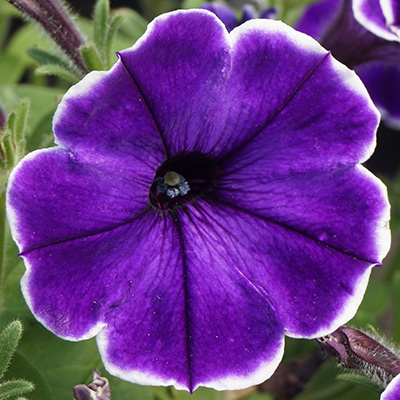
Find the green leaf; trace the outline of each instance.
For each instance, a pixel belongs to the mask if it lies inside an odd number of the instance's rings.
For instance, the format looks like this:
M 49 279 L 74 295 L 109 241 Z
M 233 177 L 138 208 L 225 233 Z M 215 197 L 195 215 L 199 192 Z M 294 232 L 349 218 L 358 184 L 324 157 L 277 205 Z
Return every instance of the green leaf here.
M 4 328 L 0 335 L 0 377 L 3 376 L 8 366 L 15 351 L 22 334 L 22 324 L 19 320 L 15 320 L 8 325 Z
M 123 21 L 123 17 L 121 15 L 115 17 L 111 20 L 109 29 L 107 37 L 107 66 L 110 67 L 112 66 L 111 57 L 111 50 L 113 46 L 114 39 L 118 29 L 121 25 Z
M 341 374 L 337 375 L 337 380 L 338 380 L 351 383 L 355 385 L 359 385 L 364 387 L 375 392 L 380 393 L 382 392 L 383 388 L 369 379 L 367 377 L 356 374 L 346 373 Z
M 394 305 L 393 320 L 393 333 L 392 337 L 395 343 L 400 343 L 400 271 L 396 271 L 396 272 L 393 277 L 392 289 Z
M 375 326 L 379 326 L 379 318 L 386 310 L 390 302 L 390 292 L 388 291 L 387 284 L 377 279 L 371 279 L 368 286 L 361 304 L 355 317 L 351 320 L 351 324 L 358 326 L 365 326 L 369 324 Z
M 95 46 L 91 44 L 88 44 L 81 47 L 80 50 L 87 67 L 88 71 L 99 70 L 103 70 L 104 68 L 103 64 Z
M 131 9 L 125 8 L 116 9 L 112 14 L 113 17 L 122 17 L 123 19 L 118 31 L 118 35 L 116 35 L 115 40 L 115 51 L 126 49 L 124 48 L 130 47 L 141 37 L 147 28 L 148 23 L 140 14 L 135 11 Z
M 22 380 L 15 380 L 13 381 L 9 381 L 2 384 L 0 384 L 0 399 L 3 400 L 8 398 L 11 396 L 19 395 L 28 392 L 32 391 L 34 389 L 34 385 L 32 383 Z
M 69 71 L 79 79 L 83 78 L 83 74 L 76 70 L 68 61 L 61 57 L 55 54 L 39 48 L 31 47 L 26 50 L 27 54 L 40 64 L 48 64 L 57 65 Z
M 26 144 L 27 153 L 28 152 L 41 148 L 45 148 L 49 147 L 54 146 L 54 136 L 52 132 L 52 122 L 55 110 L 56 109 L 52 107 L 49 111 L 37 124 L 32 131 L 30 135 Z
M 26 134 L 27 126 L 27 121 L 30 108 L 30 102 L 29 98 L 23 98 L 18 102 L 10 116 L 8 125 L 11 132 L 12 139 L 14 142 L 17 150 L 18 158 L 21 158 L 24 153 L 25 147 Z
M 109 0 L 97 0 L 94 10 L 94 20 L 93 18 L 94 26 L 94 42 L 99 54 L 103 61 L 104 66 L 108 57 L 108 53 L 107 42 L 109 27 L 109 19 L 110 9 Z
M 51 64 L 48 64 L 37 67 L 34 72 L 38 75 L 50 75 L 57 76 L 73 84 L 77 83 L 79 80 L 79 76 L 67 69 L 59 65 Z
M 26 97 L 30 99 L 31 105 L 31 109 L 28 117 L 27 128 L 29 128 L 27 133 L 29 142 L 29 136 L 32 131 L 48 112 L 55 109 L 59 101 L 66 89 L 61 88 L 43 87 L 35 85 L 26 84 L 20 85 L 11 84 L 7 85 L 0 85 L 0 96 L 2 103 L 2 105 L 7 113 L 11 113 L 20 99 Z
M 25 24 L 11 37 L 5 50 L 5 55 L 14 57 L 17 61 L 16 65 L 20 64 L 24 69 L 30 66 L 34 66 L 34 62 L 31 58 L 25 51 L 26 48 L 34 47 L 50 49 L 54 49 L 55 45 L 47 36 L 43 35 L 39 29 L 35 26 L 30 24 Z M 7 79 L 7 83 L 11 82 Z
M 0 15 L 4 16 L 13 17 L 20 17 L 21 15 L 21 14 L 17 9 L 17 8 L 6 2 L 0 2 Z
M 21 376 L 35 383 L 35 391 L 29 395 L 30 400 L 50 400 L 53 398 L 51 389 L 44 375 L 24 356 L 17 350 L 8 371 L 6 375 L 6 380 L 11 380 L 15 378 L 15 377 L 20 378 Z M 67 400 L 71 400 L 71 396 L 65 399 Z M 24 335 L 22 341 L 26 340 L 25 339 Z
M 199 0 L 184 0 L 182 4 L 182 8 L 186 9 L 197 8 L 201 6 L 205 1 Z
M 243 400 L 274 400 L 274 398 L 270 395 L 266 393 L 258 392 L 257 392 L 247 397 L 243 398 Z
M 347 382 L 337 380 L 336 378 L 338 371 L 335 359 L 327 359 L 327 360 L 318 370 L 311 381 L 307 384 L 302 392 L 295 397 L 296 400 L 373 400 L 377 400 L 377 396 L 376 393 L 369 390 L 362 386 L 356 386 Z
M 24 63 L 22 63 L 20 59 L 14 55 L 10 54 L 2 54 L 0 58 L 0 84 L 7 83 L 9 84 L 18 82 L 24 73 L 25 67 Z

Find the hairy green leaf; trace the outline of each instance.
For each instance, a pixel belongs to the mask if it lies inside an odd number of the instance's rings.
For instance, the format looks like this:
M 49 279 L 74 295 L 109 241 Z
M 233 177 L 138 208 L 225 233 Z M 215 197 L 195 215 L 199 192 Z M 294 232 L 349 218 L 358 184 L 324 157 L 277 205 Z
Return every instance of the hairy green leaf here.
M 94 42 L 102 60 L 106 61 L 108 55 L 107 40 L 109 28 L 109 19 L 110 9 L 109 0 L 97 0 L 94 10 L 94 34 Z
M 31 391 L 34 389 L 34 385 L 30 382 L 22 380 L 12 380 L 14 381 L 10 381 L 0 384 L 0 400 L 4 400 L 12 396 L 23 394 Z
M 0 377 L 3 376 L 8 366 L 15 351 L 22 334 L 22 323 L 18 320 L 13 321 L 4 328 L 0 335 Z
M 73 73 L 72 74 L 70 70 L 64 68 L 59 65 L 50 64 L 46 64 L 38 67 L 35 69 L 35 73 L 39 75 L 52 75 L 57 76 L 68 81 L 69 82 L 73 84 L 77 83 L 79 81 L 79 77 L 77 77 L 77 75 Z

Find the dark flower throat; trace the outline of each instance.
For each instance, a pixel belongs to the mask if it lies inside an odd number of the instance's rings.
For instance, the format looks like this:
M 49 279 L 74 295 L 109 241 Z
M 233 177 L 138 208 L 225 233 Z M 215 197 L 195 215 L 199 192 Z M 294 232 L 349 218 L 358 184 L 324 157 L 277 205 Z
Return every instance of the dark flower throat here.
M 171 210 L 178 206 L 183 206 L 201 196 L 203 196 L 215 186 L 216 164 L 212 159 L 200 153 L 190 153 L 175 156 L 164 162 L 158 169 L 149 193 L 149 199 L 152 205 L 157 208 L 164 211 Z

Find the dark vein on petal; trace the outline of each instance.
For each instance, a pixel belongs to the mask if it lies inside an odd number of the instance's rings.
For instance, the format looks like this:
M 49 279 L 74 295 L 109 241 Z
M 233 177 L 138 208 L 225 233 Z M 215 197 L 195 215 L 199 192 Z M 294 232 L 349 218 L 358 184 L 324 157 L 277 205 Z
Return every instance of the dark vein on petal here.
M 293 98 L 305 83 L 310 77 L 321 65 L 330 55 L 332 53 L 327 52 L 322 58 L 308 73 L 300 82 L 293 92 L 291 94 L 284 102 L 281 107 L 277 109 L 277 111 L 273 114 L 271 118 L 265 122 L 263 126 L 246 140 L 218 159 L 218 162 L 222 162 L 227 160 L 233 157 L 240 151 L 244 148 L 260 134 L 265 130 L 267 126 L 273 122 L 274 120 L 286 106 Z
M 262 220 L 269 223 L 279 226 L 285 229 L 296 233 L 311 240 L 320 245 L 324 245 L 325 247 L 361 262 L 379 266 L 382 265 L 380 262 L 375 261 L 364 258 L 332 245 L 327 243 L 304 232 L 297 229 L 286 224 L 269 218 L 258 214 L 251 211 L 232 204 L 216 197 L 209 196 L 209 199 L 217 204 L 221 204 L 225 206 L 234 210 Z
M 139 85 L 135 79 L 126 66 L 122 57 L 120 55 L 120 60 L 126 71 L 130 77 L 133 83 L 136 87 L 144 101 L 145 105 L 151 115 L 153 120 L 155 124 L 161 140 L 163 145 L 164 150 L 167 158 L 169 158 L 169 154 L 167 146 L 162 133 L 162 130 L 157 120 L 153 111 L 148 102 L 146 97 L 145 97 L 143 92 L 139 86 Z
M 185 250 L 185 245 L 184 236 L 182 230 L 181 223 L 178 217 L 174 212 L 173 218 L 174 224 L 177 230 L 179 236 L 181 256 L 182 260 L 184 288 L 184 296 L 185 318 L 186 346 L 187 361 L 188 375 L 188 382 L 189 390 L 192 394 L 193 390 L 193 383 L 192 379 L 191 366 L 191 354 L 190 341 L 191 337 L 189 323 L 188 307 L 189 299 L 187 280 L 187 274 L 188 268 L 186 255 Z
M 56 241 L 43 244 L 25 250 L 18 254 L 20 256 L 24 256 L 33 251 L 51 246 L 60 244 L 81 239 L 91 237 L 100 234 L 109 232 L 129 224 L 133 222 L 144 215 L 153 208 L 149 206 L 134 217 L 124 222 L 122 222 L 112 227 L 84 234 L 63 239 L 58 240 Z

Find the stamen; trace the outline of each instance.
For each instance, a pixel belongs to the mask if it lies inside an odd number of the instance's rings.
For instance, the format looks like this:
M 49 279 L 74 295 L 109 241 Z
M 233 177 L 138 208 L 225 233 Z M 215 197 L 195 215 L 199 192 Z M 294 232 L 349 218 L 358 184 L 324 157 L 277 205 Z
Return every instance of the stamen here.
M 173 171 L 167 171 L 164 177 L 159 177 L 155 179 L 156 186 L 158 193 L 165 193 L 169 198 L 174 198 L 180 195 L 183 196 L 187 194 L 190 190 L 188 183 L 182 175 L 180 175 Z

